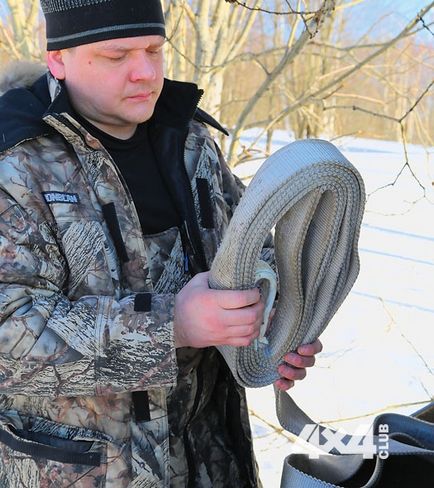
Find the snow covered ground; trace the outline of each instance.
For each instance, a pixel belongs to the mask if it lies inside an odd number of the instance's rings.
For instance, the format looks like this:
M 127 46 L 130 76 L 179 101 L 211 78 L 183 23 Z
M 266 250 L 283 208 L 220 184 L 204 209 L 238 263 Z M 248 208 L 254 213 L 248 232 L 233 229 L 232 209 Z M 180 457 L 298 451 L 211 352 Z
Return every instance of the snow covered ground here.
M 434 147 L 427 151 L 419 146 L 408 146 L 410 166 L 425 189 L 425 193 L 406 168 L 395 185 L 372 193 L 377 189 L 394 181 L 406 161 L 401 143 L 348 138 L 338 140 L 334 143 L 362 174 L 369 195 L 359 244 L 361 271 L 354 288 L 322 336 L 324 350 L 318 357 L 317 365 L 309 371 L 308 377 L 290 391 L 294 399 L 315 420 L 351 432 L 369 423 L 377 413 L 385 410 L 403 413 L 413 413 L 434 398 Z M 264 488 L 279 487 L 283 458 L 294 449 L 300 451 L 300 445 L 291 443 L 287 436 L 277 433 L 273 426 L 279 426 L 274 413 L 274 395 L 271 387 L 248 391 L 255 446 Z M 253 174 L 261 162 L 257 161 L 239 167 L 234 171 L 241 177 Z M 274 133 L 273 151 L 292 140 L 284 131 Z M 249 144 L 255 135 L 253 130 L 245 135 L 244 143 Z

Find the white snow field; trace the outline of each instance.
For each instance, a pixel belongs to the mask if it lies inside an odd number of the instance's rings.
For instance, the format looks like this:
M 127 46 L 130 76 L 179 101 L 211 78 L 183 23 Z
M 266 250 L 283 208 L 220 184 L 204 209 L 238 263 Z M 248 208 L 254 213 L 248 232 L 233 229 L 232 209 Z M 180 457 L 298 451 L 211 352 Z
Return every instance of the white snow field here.
M 296 385 L 290 392 L 299 405 L 316 421 L 353 433 L 358 429 L 367 428 L 377 413 L 387 411 L 409 414 L 415 412 L 432 400 L 434 396 L 434 148 L 409 145 L 408 156 L 412 170 L 425 188 L 425 193 L 406 168 L 395 184 L 369 196 L 361 232 L 359 247 L 361 266 L 360 275 L 348 297 L 321 337 L 324 347 L 315 367 L 309 370 L 307 378 Z M 292 442 L 293 437 L 275 431 L 279 426 L 275 413 L 273 387 L 247 390 L 256 454 L 260 468 L 261 478 L 265 488 L 279 487 L 283 460 L 291 451 L 301 452 L 307 446 Z M 363 175 L 368 195 L 378 188 L 393 182 L 405 163 L 404 147 L 399 143 L 363 139 L 345 138 L 333 142 Z M 237 167 L 234 172 L 242 177 L 252 175 L 262 162 L 259 160 Z M 283 131 L 277 131 L 273 139 L 273 152 L 293 139 Z M 255 138 L 255 131 L 249 131 L 242 141 L 247 145 Z M 256 147 L 264 148 L 261 140 Z

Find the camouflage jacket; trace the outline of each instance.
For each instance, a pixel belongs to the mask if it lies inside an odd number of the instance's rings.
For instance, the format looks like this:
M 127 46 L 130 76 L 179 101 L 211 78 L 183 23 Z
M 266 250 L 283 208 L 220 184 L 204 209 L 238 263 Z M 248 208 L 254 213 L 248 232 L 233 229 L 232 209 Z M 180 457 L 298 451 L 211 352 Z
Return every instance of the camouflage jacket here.
M 65 88 L 45 74 L 29 87 L 9 90 L 0 99 L 0 299 L 0 484 L 1 488 L 69 487 L 251 487 L 257 484 L 244 392 L 237 386 L 214 348 L 175 350 L 173 336 L 174 296 L 195 272 L 207 270 L 240 195 L 240 187 L 227 168 L 203 122 L 215 123 L 196 107 L 201 94 L 194 85 L 167 81 L 149 126 L 156 156 L 182 217 L 183 225 L 154 236 L 143 236 L 136 210 L 126 185 L 108 152 L 65 111 Z

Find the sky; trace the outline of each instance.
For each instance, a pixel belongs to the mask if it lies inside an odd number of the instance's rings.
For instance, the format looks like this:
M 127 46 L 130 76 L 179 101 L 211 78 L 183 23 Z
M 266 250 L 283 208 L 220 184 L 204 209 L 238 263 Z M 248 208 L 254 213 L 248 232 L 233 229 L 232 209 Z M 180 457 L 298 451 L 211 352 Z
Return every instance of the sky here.
M 413 12 L 420 9 L 429 3 L 429 0 L 366 0 L 359 6 L 355 6 L 354 9 L 362 7 L 365 12 L 363 4 L 370 4 L 372 7 L 372 12 L 395 10 L 397 14 L 405 18 L 410 19 Z M 370 19 L 370 16 L 366 15 L 363 19 L 368 23 Z M 0 0 L 0 4 L 6 5 L 8 0 Z M 213 0 L 216 1 L 221 1 L 219 0 Z M 294 0 L 294 4 L 296 3 Z
M 415 11 L 418 11 L 430 2 L 430 0 L 366 0 L 352 8 L 352 10 L 357 16 L 359 12 L 363 12 L 363 16 L 358 16 L 358 21 L 367 26 L 383 12 L 395 11 L 394 17 L 396 22 L 405 22 L 411 19 Z M 7 0 L 0 0 L 0 5 L 4 6 L 7 4 Z M 432 21 L 434 17 L 432 13 L 431 16 Z M 222 0 L 213 0 L 217 2 Z M 292 2 L 295 6 L 295 0 Z
M 357 21 L 357 24 L 360 28 L 362 32 L 370 28 L 375 21 L 380 18 L 386 13 L 390 13 L 381 24 L 381 28 L 374 30 L 382 35 L 392 35 L 401 29 L 424 7 L 431 2 L 428 0 L 366 0 L 361 3 L 351 8 L 351 13 Z M 429 43 L 430 42 L 434 44 L 434 38 L 428 31 L 424 31 L 424 33 L 418 38 L 423 42 Z M 434 12 L 432 11 L 424 18 L 426 23 L 434 22 Z M 434 25 L 430 28 L 434 32 Z

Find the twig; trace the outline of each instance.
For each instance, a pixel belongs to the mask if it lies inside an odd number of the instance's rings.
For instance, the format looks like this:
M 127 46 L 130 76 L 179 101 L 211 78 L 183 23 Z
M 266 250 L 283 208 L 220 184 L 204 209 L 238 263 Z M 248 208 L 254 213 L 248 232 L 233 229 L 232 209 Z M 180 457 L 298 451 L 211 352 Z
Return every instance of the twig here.
M 289 11 L 279 11 L 271 10 L 259 7 L 253 7 L 249 6 L 246 2 L 238 0 L 224 0 L 228 3 L 235 4 L 252 11 L 256 11 L 268 14 L 277 15 L 316 15 L 318 12 L 318 10 L 314 11 L 300 11 L 293 9 L 290 5 L 288 1 L 286 2 L 289 7 Z
M 401 121 L 395 117 L 390 116 L 386 114 L 380 113 L 375 112 L 355 105 L 331 105 L 323 108 L 324 111 L 334 109 L 347 109 L 355 111 L 359 111 L 377 117 L 393 121 L 398 123 Z
M 425 89 L 419 96 L 411 107 L 399 120 L 399 122 L 402 122 L 414 109 L 419 103 L 425 95 L 431 88 L 434 84 L 434 78 Z
M 418 19 L 421 23 L 424 29 L 425 29 L 429 32 L 434 36 L 434 34 L 425 22 L 423 16 L 419 16 Z

